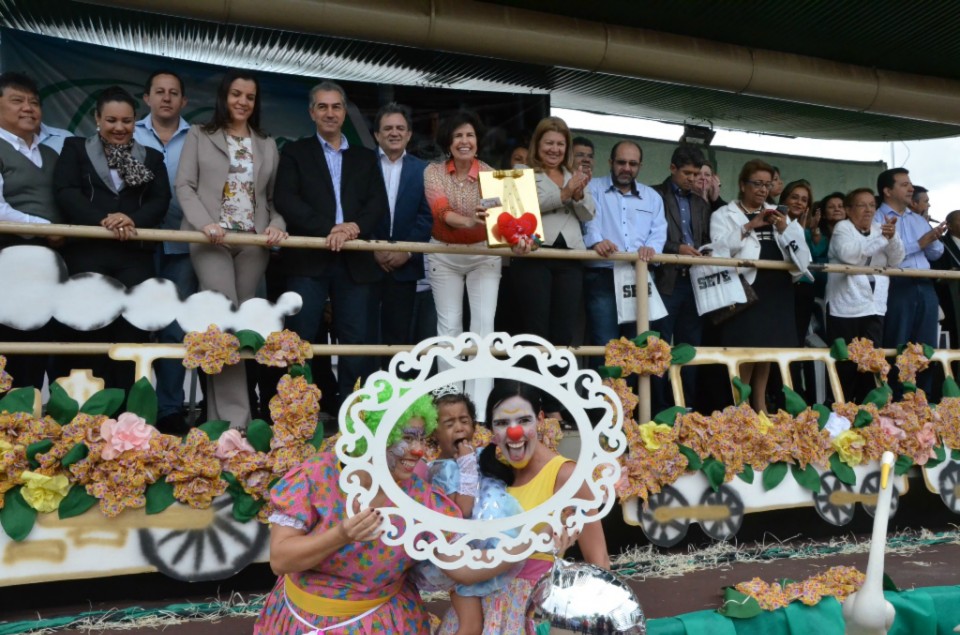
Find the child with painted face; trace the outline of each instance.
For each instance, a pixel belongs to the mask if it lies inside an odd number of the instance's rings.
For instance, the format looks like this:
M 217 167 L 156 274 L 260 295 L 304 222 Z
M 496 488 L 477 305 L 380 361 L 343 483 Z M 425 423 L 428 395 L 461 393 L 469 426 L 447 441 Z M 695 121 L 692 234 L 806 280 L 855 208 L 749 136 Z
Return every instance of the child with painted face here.
M 475 430 L 475 406 L 468 396 L 461 394 L 447 394 L 437 398 L 438 422 L 434 437 L 439 447 L 439 458 L 428 465 L 428 480 L 432 486 L 443 490 L 459 507 L 464 517 L 476 520 L 491 520 L 523 513 L 520 503 L 506 491 L 508 483 L 502 480 L 513 476 L 502 464 L 496 474 L 480 470 L 478 463 L 479 450 L 475 450 L 471 444 Z M 451 603 L 458 619 L 459 627 L 455 632 L 459 635 L 480 635 L 483 631 L 482 598 L 503 588 L 522 567 L 522 563 L 509 571 L 483 582 L 453 587 L 453 583 L 442 570 L 426 562 L 417 569 L 421 588 L 450 590 Z M 490 548 L 497 544 L 495 540 L 471 542 L 473 548 Z

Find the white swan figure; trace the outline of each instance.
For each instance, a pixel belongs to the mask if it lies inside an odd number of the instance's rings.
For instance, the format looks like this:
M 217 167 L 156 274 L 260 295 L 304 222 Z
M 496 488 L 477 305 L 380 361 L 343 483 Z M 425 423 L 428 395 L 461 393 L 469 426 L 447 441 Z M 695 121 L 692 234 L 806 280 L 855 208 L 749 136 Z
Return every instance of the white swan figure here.
M 883 596 L 883 583 L 884 556 L 893 485 L 891 475 L 895 459 L 893 453 L 885 452 L 881 459 L 881 477 L 875 514 L 869 558 L 863 586 L 845 600 L 842 609 L 846 635 L 886 635 L 893 623 L 895 616 L 894 608 Z

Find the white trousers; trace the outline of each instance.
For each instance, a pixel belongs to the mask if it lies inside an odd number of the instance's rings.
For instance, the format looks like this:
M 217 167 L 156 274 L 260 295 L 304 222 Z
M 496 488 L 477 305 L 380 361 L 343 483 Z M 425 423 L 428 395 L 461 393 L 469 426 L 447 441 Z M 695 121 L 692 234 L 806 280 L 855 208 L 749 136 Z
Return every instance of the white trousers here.
M 427 254 L 427 267 L 437 313 L 437 335 L 455 337 L 463 333 L 463 296 L 466 289 L 470 310 L 470 331 L 485 336 L 493 332 L 502 263 L 502 256 L 483 256 L 440 254 Z M 493 385 L 493 378 L 466 381 L 465 391 L 475 403 L 479 417 L 484 419 L 486 402 Z M 479 242 L 469 246 L 484 248 L 487 243 Z

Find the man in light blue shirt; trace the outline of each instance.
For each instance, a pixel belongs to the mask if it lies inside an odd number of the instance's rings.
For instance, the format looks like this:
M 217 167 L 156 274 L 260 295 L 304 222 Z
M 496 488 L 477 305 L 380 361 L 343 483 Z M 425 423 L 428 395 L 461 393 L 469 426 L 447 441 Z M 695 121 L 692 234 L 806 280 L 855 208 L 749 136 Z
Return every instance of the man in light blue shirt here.
M 57 128 L 41 123 L 38 132 L 39 140 L 40 144 L 44 145 L 51 148 L 59 155 L 62 150 L 63 145 L 66 138 L 74 136 L 69 130 Z
M 594 178 L 589 185 L 591 194 L 596 204 L 596 217 L 584 224 L 584 244 L 604 257 L 619 252 L 637 252 L 642 260 L 649 260 L 654 254 L 662 253 L 667 235 L 667 225 L 661 196 L 651 188 L 635 181 L 642 164 L 642 150 L 635 142 L 619 141 L 611 151 L 609 176 Z M 631 338 L 636 335 L 636 322 L 618 325 L 612 261 L 590 261 L 587 265 L 584 277 L 586 305 L 590 340 L 591 345 L 602 345 L 623 335 Z
M 883 201 L 875 216 L 875 222 L 880 224 L 895 222 L 896 231 L 904 244 L 906 255 L 900 266 L 905 269 L 930 270 L 930 263 L 943 256 L 944 246 L 939 239 L 946 230 L 946 222 L 931 228 L 927 220 L 909 209 L 914 189 L 907 170 L 903 168 L 893 168 L 883 172 L 878 176 L 877 189 Z M 937 347 L 938 301 L 932 278 L 891 277 L 884 323 L 883 347 L 895 348 L 904 343 L 921 343 Z M 928 391 L 932 384 L 932 377 L 928 371 L 918 376 L 918 386 Z
M 177 200 L 174 186 L 182 148 L 190 126 L 180 115 L 187 103 L 182 78 L 167 69 L 151 73 L 145 84 L 143 99 L 151 111 L 135 124 L 134 139 L 143 146 L 156 149 L 163 154 L 172 193 L 170 205 L 160 228 L 179 230 L 184 215 Z M 157 377 L 158 411 L 157 428 L 164 432 L 178 433 L 187 431 L 183 411 L 185 370 L 180 360 L 159 360 L 154 364 Z M 156 264 L 158 276 L 174 282 L 182 299 L 198 291 L 198 282 L 190 260 L 188 243 L 165 242 L 157 245 Z M 185 333 L 175 321 L 157 334 L 160 343 L 182 343 Z

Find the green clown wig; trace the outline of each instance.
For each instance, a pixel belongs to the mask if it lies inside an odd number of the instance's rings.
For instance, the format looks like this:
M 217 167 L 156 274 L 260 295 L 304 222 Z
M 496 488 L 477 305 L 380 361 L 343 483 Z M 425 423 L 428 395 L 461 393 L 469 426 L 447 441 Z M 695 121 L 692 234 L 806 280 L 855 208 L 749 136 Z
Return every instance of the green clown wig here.
M 421 419 L 424 423 L 424 435 L 428 436 L 433 433 L 437 426 L 438 418 L 438 413 L 431 394 L 427 393 L 416 399 L 397 420 L 387 438 L 387 447 L 397 443 L 402 437 L 404 429 L 411 419 Z M 388 412 L 389 408 L 363 411 L 361 421 L 375 436 L 384 416 Z M 381 389 L 377 396 L 378 404 L 387 403 L 393 396 L 393 388 L 385 382 L 377 382 L 381 385 Z M 359 457 L 367 451 L 367 443 L 365 439 L 358 439 L 355 450 L 351 454 Z M 353 421 L 349 415 L 346 417 L 347 431 L 354 432 Z M 401 395 L 408 391 L 409 387 L 402 387 L 400 391 Z

